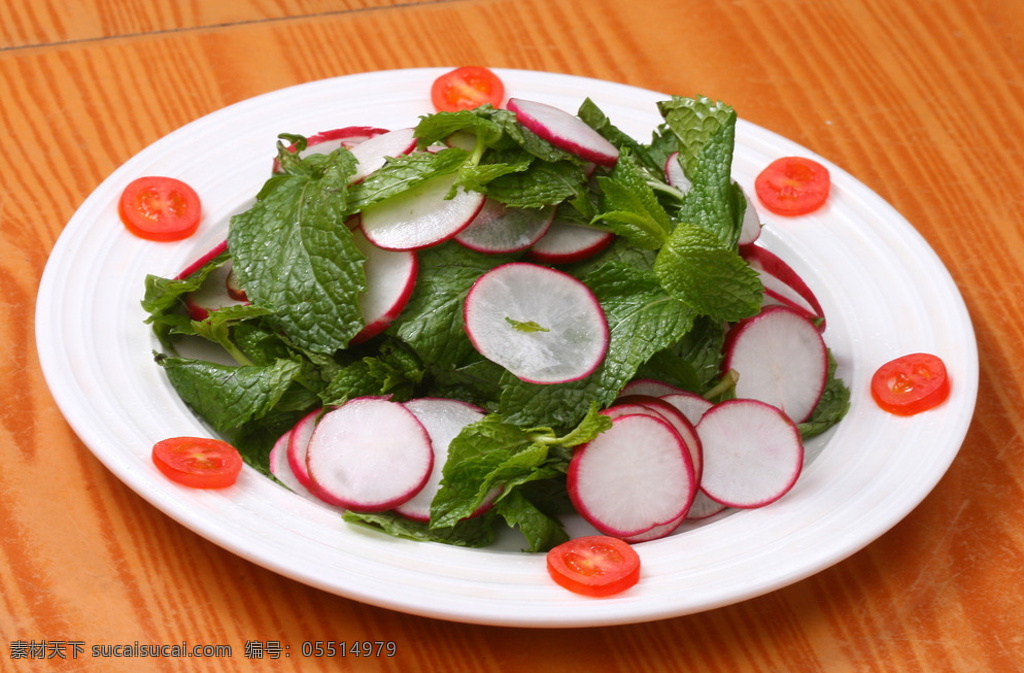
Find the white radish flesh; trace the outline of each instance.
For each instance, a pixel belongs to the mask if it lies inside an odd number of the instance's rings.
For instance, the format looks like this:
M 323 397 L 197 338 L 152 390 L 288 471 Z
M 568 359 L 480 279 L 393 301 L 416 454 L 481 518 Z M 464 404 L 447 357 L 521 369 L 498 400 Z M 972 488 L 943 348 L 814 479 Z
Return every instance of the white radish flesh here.
M 698 485 L 702 474 L 703 464 L 702 449 L 699 437 L 694 426 L 685 415 L 672 405 L 658 397 L 636 394 L 619 398 L 616 406 L 639 406 L 649 410 L 670 423 L 680 436 L 686 446 L 691 459 L 692 468 Z
M 183 298 L 187 312 L 190 318 L 198 321 L 206 319 L 212 311 L 229 306 L 244 305 L 246 301 L 232 297 L 228 284 L 231 271 L 231 263 L 228 261 L 208 274 L 198 290 L 186 294 Z
M 475 406 L 455 399 L 427 398 L 420 398 L 405 402 L 404 406 L 412 412 L 425 428 L 429 437 L 433 451 L 433 465 L 431 473 L 423 487 L 412 499 L 396 507 L 396 512 L 410 519 L 420 521 L 428 521 L 430 517 L 430 506 L 439 489 L 450 443 L 466 426 L 484 417 L 484 411 Z
M 779 257 L 762 246 L 754 245 L 744 245 L 740 247 L 740 254 L 754 270 L 758 271 L 765 289 L 766 299 L 771 303 L 784 305 L 797 310 L 818 322 L 820 331 L 825 329 L 825 316 L 822 306 L 814 293 L 803 279 L 792 267 Z
M 692 183 L 685 175 L 682 165 L 679 160 L 679 152 L 673 152 L 666 158 L 664 169 L 667 184 L 675 188 L 685 195 L 692 187 Z
M 660 395 L 661 399 L 670 404 L 681 412 L 692 424 L 696 425 L 704 413 L 712 407 L 713 403 L 698 394 L 686 391 L 679 391 Z
M 528 263 L 514 262 L 496 267 L 478 278 L 468 293 L 464 305 L 465 329 L 474 347 L 486 358 L 503 366 L 523 381 L 546 384 L 578 380 L 593 372 L 602 362 L 608 348 L 609 332 L 604 313 L 590 289 L 578 280 L 560 271 Z
M 828 363 L 827 347 L 816 325 L 804 316 L 789 308 L 774 306 L 763 310 L 759 315 L 741 321 L 730 331 L 726 343 L 724 369 L 737 371 L 739 377 L 735 387 L 735 396 L 758 400 L 779 408 L 797 423 L 805 421 L 811 414 L 820 399 L 827 381 Z
M 555 209 L 552 205 L 544 208 L 511 208 L 493 199 L 486 199 L 484 206 L 468 226 L 456 235 L 455 240 L 462 245 L 478 252 L 499 254 L 522 251 L 534 244 L 549 230 L 555 214 Z
M 674 521 L 685 514 L 696 492 L 696 483 L 685 444 L 671 424 L 653 414 L 628 414 L 612 418 L 612 427 L 577 449 L 571 460 L 567 477 L 567 487 L 570 498 L 582 517 L 604 534 L 626 538 L 637 536 Z
M 452 238 L 469 225 L 483 206 L 485 198 L 482 193 L 460 190 L 449 200 L 448 195 L 457 178 L 454 174 L 431 178 L 406 192 L 364 209 L 361 214 L 361 225 L 366 238 L 379 247 L 391 250 L 413 250 L 437 244 Z
M 705 464 L 702 486 L 705 493 L 719 503 L 732 507 L 751 508 L 766 505 L 779 499 L 792 488 L 802 470 L 804 451 L 798 427 L 782 411 L 770 405 L 755 400 L 733 399 L 716 405 L 703 416 L 697 427 L 704 448 Z
M 630 395 L 648 395 L 658 397 L 665 395 L 682 393 L 683 391 L 678 387 L 653 379 L 644 378 L 631 381 L 625 385 L 619 394 L 620 398 Z
M 433 466 L 433 453 L 428 434 L 415 415 L 401 404 L 377 397 L 353 399 L 323 415 L 313 432 L 307 451 L 307 465 L 310 477 L 320 490 L 348 509 L 365 512 L 381 511 L 393 508 L 411 499 L 425 484 Z
M 287 460 L 292 473 L 299 484 L 319 500 L 334 506 L 343 506 L 341 502 L 319 488 L 309 474 L 307 463 L 307 456 L 310 439 L 322 413 L 323 409 L 316 409 L 306 415 L 298 421 L 291 431 L 287 451 Z
M 365 257 L 363 267 L 367 281 L 367 288 L 357 299 L 366 326 L 351 340 L 352 345 L 361 343 L 384 331 L 399 315 L 406 305 L 413 291 L 418 272 L 418 260 L 415 251 L 397 251 L 385 250 L 369 242 L 359 227 L 352 231 L 354 244 Z
M 307 488 L 308 476 L 305 484 L 298 478 L 292 469 L 288 453 L 292 435 L 292 430 L 282 435 L 273 446 L 269 455 L 269 468 L 272 475 L 285 486 L 295 493 L 309 500 L 322 504 L 326 504 L 321 498 Z
M 314 154 L 328 154 L 342 147 L 350 149 L 371 138 L 389 132 L 385 129 L 365 126 L 351 126 L 318 133 L 306 138 L 306 148 L 297 155 L 301 158 Z M 273 169 L 275 173 L 280 172 L 280 161 L 275 157 Z M 296 146 L 292 145 L 286 149 L 293 154 L 296 150 Z
M 404 128 L 377 135 L 355 145 L 350 150 L 357 161 L 356 172 L 349 180 L 354 183 L 362 180 L 385 164 L 387 159 L 408 154 L 416 148 L 417 141 L 414 130 L 410 128 Z
M 762 226 L 759 214 L 756 209 L 753 201 L 744 192 L 744 197 L 746 201 L 746 206 L 741 226 L 741 230 L 738 242 L 740 246 L 752 245 L 759 238 Z
M 547 231 L 530 249 L 530 255 L 534 260 L 548 264 L 568 264 L 584 260 L 595 255 L 606 248 L 613 242 L 615 235 L 610 232 L 570 223 L 556 219 Z
M 619 153 L 616 147 L 578 117 L 556 107 L 544 103 L 511 97 L 506 104 L 506 108 L 515 114 L 519 122 L 528 129 L 557 147 L 584 159 L 602 166 L 614 166 L 618 159 Z

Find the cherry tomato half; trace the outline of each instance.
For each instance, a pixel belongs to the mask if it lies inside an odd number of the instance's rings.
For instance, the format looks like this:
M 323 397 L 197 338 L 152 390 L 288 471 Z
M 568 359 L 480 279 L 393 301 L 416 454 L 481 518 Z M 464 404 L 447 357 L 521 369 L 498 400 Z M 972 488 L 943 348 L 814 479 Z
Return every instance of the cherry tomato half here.
M 784 157 L 771 162 L 755 179 L 755 191 L 762 204 L 773 213 L 786 216 L 794 216 L 809 213 L 821 207 L 827 199 L 830 188 L 830 175 L 828 169 L 820 163 L 804 157 Z
M 490 69 L 476 66 L 464 66 L 446 73 L 435 80 L 431 89 L 431 99 L 436 110 L 440 112 L 448 112 L 475 108 L 488 103 L 498 108 L 504 99 L 504 84 Z
M 871 381 L 872 396 L 881 408 L 893 414 L 908 416 L 933 408 L 947 399 L 950 393 L 951 385 L 944 362 L 937 356 L 926 353 L 914 353 L 899 357 L 881 366 L 874 374 Z
M 547 554 L 547 566 L 549 574 L 556 583 L 573 592 L 592 597 L 604 597 L 624 591 L 637 583 L 640 575 L 640 557 L 628 543 L 616 538 L 600 535 L 575 538 L 553 548 Z
M 193 188 L 178 179 L 160 176 L 145 176 L 132 181 L 125 189 L 119 201 L 119 215 L 126 228 L 135 235 L 148 240 L 165 242 L 181 240 L 193 234 L 200 224 L 201 206 L 199 197 Z
M 152 459 L 158 469 L 170 479 L 183 485 L 195 488 L 223 488 L 234 484 L 243 466 L 243 461 L 238 451 L 231 445 L 221 440 L 198 437 L 176 437 L 159 441 L 153 446 Z

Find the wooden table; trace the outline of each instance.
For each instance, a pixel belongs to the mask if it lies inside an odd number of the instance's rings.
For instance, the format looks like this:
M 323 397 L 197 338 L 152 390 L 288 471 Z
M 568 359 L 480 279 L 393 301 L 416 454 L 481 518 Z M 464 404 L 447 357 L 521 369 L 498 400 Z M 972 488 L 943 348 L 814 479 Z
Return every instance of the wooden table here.
M 1024 335 L 1016 315 L 1024 288 L 1024 39 L 1024 5 L 1014 0 L 836 0 L 804 1 L 584 0 L 284 0 L 272 3 L 240 0 L 200 3 L 67 0 L 6 0 L 0 7 L 0 146 L 5 163 L 0 179 L 3 382 L 0 487 L 0 671 L 84 670 L 83 661 L 15 657 L 14 641 L 76 641 L 93 644 L 198 642 L 233 646 L 233 657 L 203 660 L 86 660 L 104 670 L 269 670 L 270 664 L 241 656 L 244 641 L 278 641 L 292 647 L 313 639 L 393 640 L 398 656 L 346 660 L 294 656 L 276 661 L 274 670 L 547 671 L 915 672 L 1024 670 L 1024 507 L 1024 368 L 1019 361 Z M 729 102 L 747 119 L 807 146 L 855 175 L 906 215 L 947 264 L 973 316 L 981 355 L 981 389 L 974 420 L 957 460 L 930 496 L 895 528 L 844 562 L 772 594 L 702 614 L 631 626 L 569 630 L 509 629 L 435 621 L 372 607 L 311 589 L 242 560 L 175 523 L 112 476 L 70 430 L 50 396 L 36 357 L 33 315 L 36 288 L 53 243 L 79 204 L 117 166 L 169 131 L 225 105 L 296 83 L 377 69 L 471 64 L 571 73 L 682 95 L 702 94 Z

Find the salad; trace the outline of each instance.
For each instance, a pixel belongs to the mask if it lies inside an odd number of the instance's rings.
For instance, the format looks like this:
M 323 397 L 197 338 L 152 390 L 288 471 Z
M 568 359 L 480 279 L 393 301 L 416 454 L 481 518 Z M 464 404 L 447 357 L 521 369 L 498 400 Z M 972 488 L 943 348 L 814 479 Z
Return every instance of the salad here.
M 163 348 L 155 357 L 184 403 L 239 451 L 246 463 L 296 490 L 339 508 L 344 519 L 408 538 L 471 546 L 488 546 L 505 526 L 520 531 L 527 551 L 545 551 L 568 540 L 560 516 L 574 511 L 613 536 L 633 542 L 669 534 L 687 517 L 705 516 L 728 506 L 757 507 L 783 496 L 800 472 L 803 440 L 827 430 L 845 415 L 850 396 L 821 337 L 824 315 L 781 261 L 757 245 L 753 207 L 730 175 L 736 117 L 731 107 L 708 99 L 674 97 L 657 105 L 663 121 L 646 143 L 622 134 L 594 101 L 586 100 L 574 115 L 528 100 L 425 115 L 408 129 L 349 128 L 318 136 L 281 135 L 267 179 L 250 209 L 232 218 L 226 241 L 174 278 L 148 276 L 143 305 Z M 752 456 L 766 436 L 785 449 L 786 459 L 773 467 L 751 459 L 746 477 L 734 478 L 735 450 L 705 451 L 723 444 Z M 214 357 L 191 357 L 182 345 L 195 340 L 218 347 Z M 653 481 L 630 489 L 615 477 L 636 468 Z M 761 437 L 732 433 L 746 424 Z

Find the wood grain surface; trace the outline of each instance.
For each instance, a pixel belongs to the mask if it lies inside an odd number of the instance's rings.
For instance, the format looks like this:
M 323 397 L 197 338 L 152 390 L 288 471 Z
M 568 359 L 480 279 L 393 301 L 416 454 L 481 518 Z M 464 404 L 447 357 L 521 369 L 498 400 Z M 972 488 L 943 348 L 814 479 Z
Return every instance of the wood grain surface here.
M 1024 482 L 1023 325 L 1017 315 L 1024 289 L 1024 5 L 1017 0 L 772 0 L 455 0 L 435 2 L 290 0 L 202 2 L 107 0 L 16 0 L 0 4 L 0 324 L 2 405 L 0 409 L 0 670 L 211 671 L 563 671 L 786 673 L 1024 671 Z M 743 117 L 809 147 L 858 177 L 906 216 L 943 259 L 959 286 L 974 320 L 981 358 L 981 388 L 974 420 L 957 460 L 932 494 L 894 529 L 846 561 L 780 591 L 710 612 L 633 626 L 567 630 L 496 628 L 429 620 L 361 604 L 304 586 L 242 560 L 175 523 L 112 476 L 70 430 L 50 396 L 36 357 L 33 315 L 36 289 L 49 252 L 74 210 L 111 171 L 164 134 L 225 105 L 286 86 L 332 76 L 382 69 L 473 64 L 572 73 L 683 95 L 703 94 L 726 101 Z M 232 644 L 232 658 L 128 660 L 17 659 L 11 646 L 17 640 Z M 393 640 L 400 649 L 395 658 L 322 659 L 294 656 L 300 642 L 317 639 Z M 291 644 L 293 657 L 273 662 L 244 659 L 241 645 L 249 639 Z

